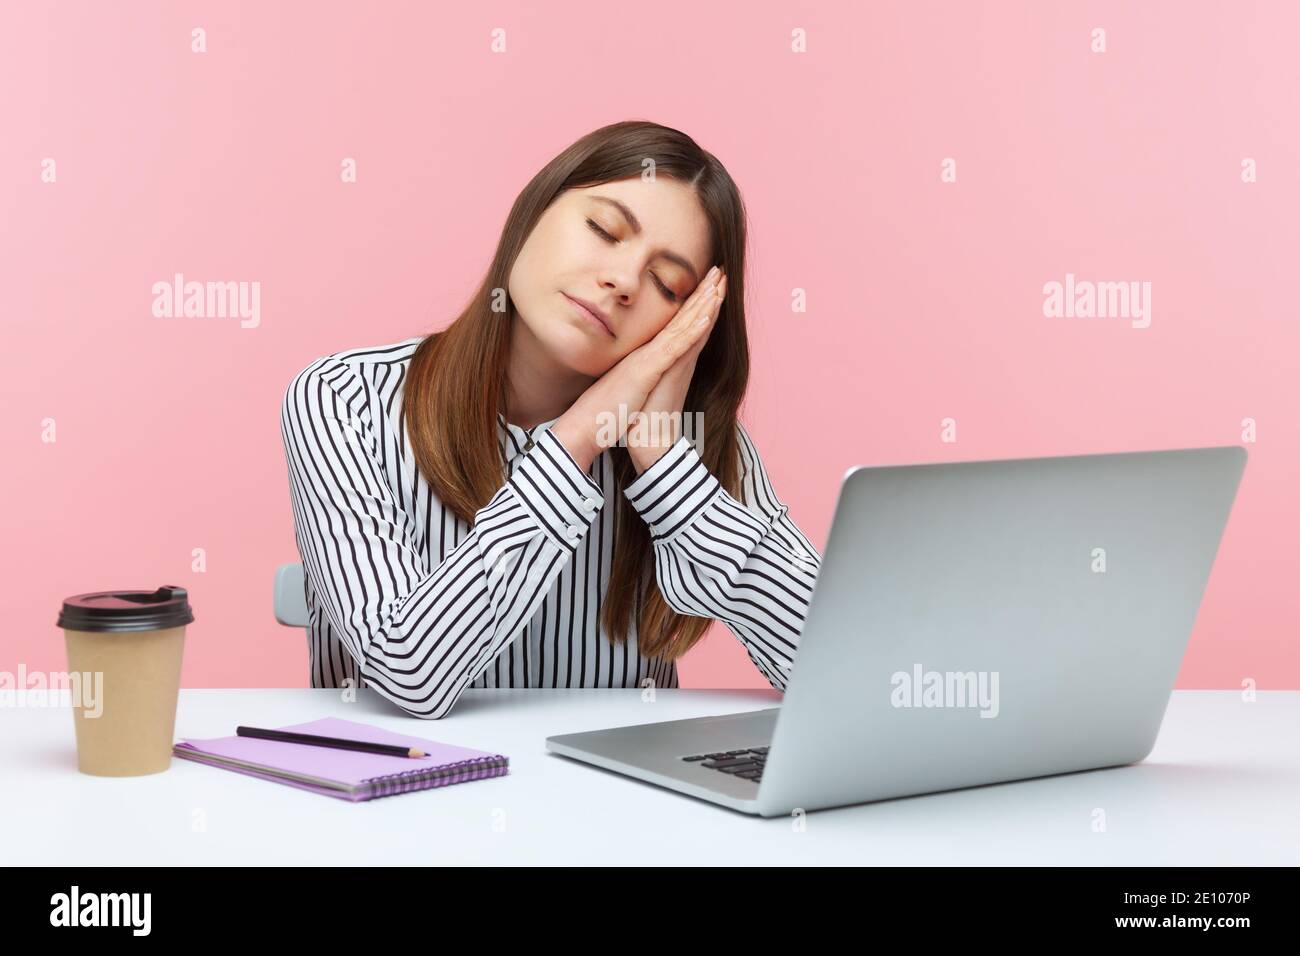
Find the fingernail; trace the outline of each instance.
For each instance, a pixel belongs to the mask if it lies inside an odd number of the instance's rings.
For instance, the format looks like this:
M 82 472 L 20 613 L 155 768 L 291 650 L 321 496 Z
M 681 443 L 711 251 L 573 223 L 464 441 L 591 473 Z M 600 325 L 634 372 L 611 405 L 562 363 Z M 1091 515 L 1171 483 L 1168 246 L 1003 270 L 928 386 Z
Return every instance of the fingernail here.
M 706 277 L 710 281 L 716 281 L 717 276 L 719 271 L 716 265 L 711 268 Z

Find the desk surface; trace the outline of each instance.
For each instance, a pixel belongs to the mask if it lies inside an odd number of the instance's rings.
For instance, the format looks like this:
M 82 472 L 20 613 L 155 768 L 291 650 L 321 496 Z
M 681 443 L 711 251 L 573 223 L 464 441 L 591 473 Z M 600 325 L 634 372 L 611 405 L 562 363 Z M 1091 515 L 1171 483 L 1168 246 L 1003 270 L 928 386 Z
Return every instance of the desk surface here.
M 1153 753 L 1142 764 L 811 812 L 802 820 L 756 818 L 546 752 L 544 737 L 595 728 L 760 709 L 780 703 L 780 694 L 759 690 L 658 690 L 650 702 L 636 689 L 468 690 L 448 717 L 433 722 L 409 718 L 369 690 L 344 703 L 336 689 L 182 689 L 176 724 L 176 738 L 229 736 L 237 723 L 275 727 L 331 715 L 508 755 L 510 775 L 357 804 L 178 759 L 165 773 L 135 778 L 96 778 L 77 772 L 71 710 L 66 707 L 26 707 L 21 693 L 0 709 L 0 763 L 7 779 L 0 789 L 0 819 L 6 821 L 3 858 L 11 865 L 486 864 L 919 864 L 1245 865 L 1300 864 L 1300 692 L 1265 691 L 1249 704 L 1235 691 L 1175 691 Z M 1094 831 L 1095 809 L 1105 811 L 1105 831 Z

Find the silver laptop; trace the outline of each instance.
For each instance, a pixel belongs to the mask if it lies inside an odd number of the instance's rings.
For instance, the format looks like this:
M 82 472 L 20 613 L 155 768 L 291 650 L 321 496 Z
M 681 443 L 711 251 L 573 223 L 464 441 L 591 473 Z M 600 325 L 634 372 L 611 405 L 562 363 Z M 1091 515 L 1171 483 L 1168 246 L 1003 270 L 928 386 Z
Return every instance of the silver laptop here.
M 843 478 L 823 559 L 782 706 L 738 714 L 659 722 L 548 737 L 549 751 L 748 813 L 764 817 L 1138 762 L 1152 751 L 1248 455 L 1240 445 L 1172 450 L 850 469 Z

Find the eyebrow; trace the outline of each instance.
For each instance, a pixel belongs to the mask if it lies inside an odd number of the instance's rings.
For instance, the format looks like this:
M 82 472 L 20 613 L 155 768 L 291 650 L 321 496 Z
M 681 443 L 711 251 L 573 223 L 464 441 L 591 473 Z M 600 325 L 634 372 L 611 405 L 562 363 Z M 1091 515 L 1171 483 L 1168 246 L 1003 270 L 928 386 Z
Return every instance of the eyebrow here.
M 590 195 L 590 199 L 606 203 L 617 208 L 627 221 L 633 232 L 639 234 L 642 230 L 641 224 L 631 209 L 621 201 L 610 197 L 595 195 Z M 689 272 L 697 284 L 700 280 L 697 271 L 687 259 L 669 250 L 662 249 L 657 253 L 664 258 L 680 266 Z

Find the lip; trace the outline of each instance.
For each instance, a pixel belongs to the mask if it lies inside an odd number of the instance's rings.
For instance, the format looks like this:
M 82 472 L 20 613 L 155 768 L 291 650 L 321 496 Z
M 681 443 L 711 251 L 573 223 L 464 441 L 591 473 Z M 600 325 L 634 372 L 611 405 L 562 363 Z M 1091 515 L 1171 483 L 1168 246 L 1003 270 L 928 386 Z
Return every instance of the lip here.
M 579 299 L 562 292 L 563 296 L 573 304 L 576 308 L 604 330 L 609 336 L 614 337 L 614 333 L 609 323 L 608 316 L 595 306 L 587 301 Z

